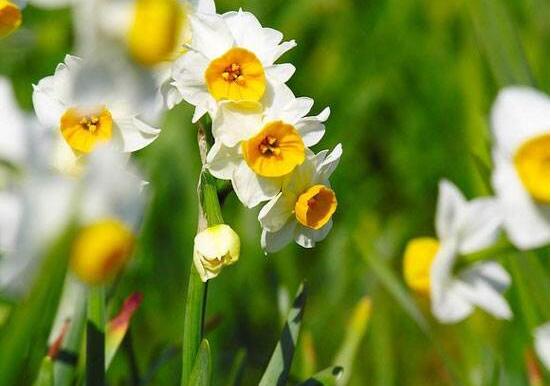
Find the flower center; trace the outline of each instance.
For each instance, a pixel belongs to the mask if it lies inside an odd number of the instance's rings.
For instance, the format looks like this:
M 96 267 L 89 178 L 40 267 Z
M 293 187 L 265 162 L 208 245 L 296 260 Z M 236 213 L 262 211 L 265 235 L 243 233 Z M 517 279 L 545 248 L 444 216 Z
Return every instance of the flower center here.
M 550 200 L 550 146 L 549 142 L 550 138 L 550 134 L 545 134 L 530 139 L 521 145 L 514 156 L 514 163 L 518 174 L 525 188 L 536 201 L 545 204 L 549 204 Z
M 7 0 L 0 0 L 0 38 L 5 37 L 11 33 L 20 26 L 22 20 L 22 16 L 21 11 L 19 7 L 13 3 Z
M 120 271 L 132 254 L 134 247 L 135 237 L 129 228 L 117 219 L 105 219 L 92 224 L 82 229 L 77 236 L 73 245 L 71 257 L 71 266 L 73 270 L 82 281 L 92 285 L 101 283 L 113 277 Z
M 259 175 L 267 177 L 280 177 L 288 174 L 293 171 L 295 167 L 301 164 L 305 158 L 305 147 L 301 137 L 292 125 L 286 124 L 281 121 L 274 121 L 266 125 L 257 135 L 242 143 L 243 156 L 249 167 Z
M 227 100 L 238 101 L 242 100 L 255 101 L 259 101 L 265 93 L 266 83 L 264 69 L 262 64 L 253 52 L 238 47 L 234 47 L 218 58 L 211 61 L 205 72 L 205 78 L 209 92 L 217 100 Z
M 403 268 L 403 272 L 405 281 L 408 286 L 419 294 L 426 295 L 430 295 L 430 276 L 431 266 L 440 246 L 439 241 L 433 238 L 424 237 L 411 240 L 407 245 L 404 253 Z
M 307 227 L 315 230 L 322 228 L 331 218 L 337 207 L 337 202 L 335 193 L 329 188 L 324 185 L 314 185 L 301 194 L 295 204 L 295 215 L 298 222 Z
M 61 118 L 60 123 L 60 130 L 67 143 L 73 150 L 84 153 L 88 153 L 92 151 L 98 143 L 110 140 L 112 136 L 112 129 L 113 123 L 111 113 L 104 107 L 100 107 L 92 110 L 86 110 L 75 108 L 71 108 L 67 109 Z
M 182 38 L 182 31 L 185 26 L 186 20 L 186 8 L 177 0 L 136 0 L 134 8 L 134 17 L 127 38 L 129 50 L 131 54 L 137 62 L 147 66 L 152 66 L 164 61 L 172 59 L 178 49 L 178 46 L 183 43 Z

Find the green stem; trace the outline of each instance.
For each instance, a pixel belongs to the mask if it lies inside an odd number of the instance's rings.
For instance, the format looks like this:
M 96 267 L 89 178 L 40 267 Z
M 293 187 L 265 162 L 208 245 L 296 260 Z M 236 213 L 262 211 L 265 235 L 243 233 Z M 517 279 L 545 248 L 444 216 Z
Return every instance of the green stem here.
M 86 347 L 86 386 L 105 386 L 105 290 L 103 286 L 96 286 L 89 289 L 88 300 L 87 342 Z
M 460 260 L 457 265 L 455 269 L 459 270 L 464 267 L 481 261 L 494 260 L 498 260 L 503 259 L 516 250 L 509 241 L 505 238 L 500 238 L 495 244 L 490 247 L 480 251 L 466 255 L 461 256 Z
M 80 351 L 86 318 L 86 302 L 84 296 L 82 300 L 77 306 L 77 309 L 70 323 L 69 330 L 66 337 L 63 342 L 60 354 L 56 359 L 54 363 L 54 377 L 56 386 L 68 386 L 72 385 L 75 377 L 76 364 L 76 360 Z

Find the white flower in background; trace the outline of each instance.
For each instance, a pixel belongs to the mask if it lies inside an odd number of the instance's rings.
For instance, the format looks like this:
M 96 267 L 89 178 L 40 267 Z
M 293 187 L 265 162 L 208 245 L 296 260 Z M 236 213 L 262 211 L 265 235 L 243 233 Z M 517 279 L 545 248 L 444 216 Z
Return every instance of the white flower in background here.
M 318 116 L 306 117 L 314 103 L 313 99 L 304 97 L 296 98 L 288 87 L 282 85 L 277 88 L 274 96 L 265 110 L 260 104 L 251 102 L 223 102 L 218 110 L 213 122 L 213 134 L 216 140 L 207 157 L 207 167 L 214 176 L 221 179 L 230 180 L 239 199 L 246 207 L 253 207 L 274 197 L 280 190 L 284 177 L 292 173 L 295 168 L 304 162 L 309 147 L 319 142 L 325 131 L 324 123 L 329 115 L 329 108 L 324 109 Z
M 546 367 L 548 370 L 550 367 L 550 326 L 549 321 L 543 325 L 537 328 L 534 333 L 534 340 L 536 353 L 537 353 L 540 360 Z
M 0 289 L 3 294 L 14 297 L 24 294 L 33 279 L 42 257 L 49 245 L 65 228 L 74 215 L 83 227 L 76 240 L 71 263 L 73 270 L 82 281 L 89 284 L 94 284 L 108 279 L 118 272 L 127 260 L 133 247 L 134 236 L 139 226 L 142 216 L 144 204 L 143 181 L 131 164 L 125 164 L 125 156 L 111 148 L 105 146 L 93 153 L 80 180 L 60 175 L 34 173 L 24 180 L 18 193 L 19 215 L 14 230 L 15 234 L 11 250 L 7 251 L 0 261 Z M 81 253 L 83 244 L 86 244 L 85 252 Z
M 343 151 L 340 143 L 330 154 L 326 149 L 315 155 L 309 154 L 305 162 L 299 166 L 295 170 L 283 183 L 281 192 L 277 195 L 262 208 L 258 217 L 263 229 L 261 241 L 262 247 L 266 252 L 276 252 L 294 240 L 304 248 L 313 248 L 317 242 L 323 240 L 332 228 L 332 218 L 337 206 L 336 196 L 329 183 L 329 178 L 339 163 Z
M 510 285 L 511 280 L 509 274 L 496 262 L 484 262 L 476 263 L 456 271 L 455 264 L 459 256 L 483 250 L 494 243 L 498 234 L 501 218 L 496 200 L 492 198 L 478 198 L 468 202 L 454 184 L 445 180 L 440 183 L 436 219 L 436 231 L 438 239 L 424 237 L 410 241 L 404 254 L 404 274 L 406 282 L 411 288 L 422 294 L 430 295 L 433 315 L 442 323 L 451 323 L 461 321 L 471 314 L 477 306 L 498 318 L 512 318 L 511 310 L 501 293 Z
M 108 143 L 120 152 L 129 153 L 142 149 L 158 137 L 160 130 L 149 125 L 137 115 L 148 116 L 155 108 L 155 82 L 146 72 L 140 71 L 131 66 L 121 58 L 108 60 L 86 61 L 76 57 L 67 55 L 64 63 L 59 64 L 54 75 L 42 79 L 34 88 L 33 101 L 38 120 L 45 127 L 52 130 L 56 138 L 54 167 L 65 172 L 74 173 L 79 167 L 78 160 L 92 152 L 99 144 Z
M 194 240 L 194 264 L 202 281 L 205 282 L 217 276 L 224 266 L 233 264 L 238 261 L 240 252 L 240 239 L 237 233 L 229 226 L 225 224 L 220 224 L 208 228 L 197 234 Z
M 196 14 L 190 18 L 191 22 L 192 40 L 187 52 L 174 63 L 172 72 L 173 82 L 187 102 L 195 106 L 194 123 L 207 112 L 214 117 L 218 102 L 225 100 L 263 102 L 264 97 L 269 96 L 272 87 L 286 82 L 292 75 L 295 69 L 291 64 L 274 64 L 279 57 L 296 45 L 294 41 L 282 42 L 283 36 L 280 32 L 269 28 L 263 28 L 253 14 L 241 10 L 220 15 Z
M 501 206 L 504 219 L 504 228 L 511 242 L 519 249 L 529 249 L 543 246 L 549 243 L 549 213 L 550 179 L 549 160 L 550 154 L 549 97 L 536 90 L 523 87 L 509 87 L 500 92 L 492 108 L 491 119 L 493 133 L 495 140 L 493 152 L 494 166 L 492 181 L 495 192 Z

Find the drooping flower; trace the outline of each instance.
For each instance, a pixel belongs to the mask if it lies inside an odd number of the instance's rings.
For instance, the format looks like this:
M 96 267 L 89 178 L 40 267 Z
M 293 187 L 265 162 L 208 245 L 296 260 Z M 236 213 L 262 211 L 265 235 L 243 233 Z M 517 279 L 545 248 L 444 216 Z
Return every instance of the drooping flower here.
M 512 243 L 519 249 L 529 249 L 542 246 L 549 243 L 549 212 L 550 182 L 549 159 L 550 155 L 549 106 L 549 97 L 538 91 L 524 87 L 509 87 L 500 92 L 492 108 L 491 121 L 495 142 L 493 151 L 494 169 L 492 177 L 492 183 L 503 213 L 505 230 Z
M 479 307 L 498 318 L 508 319 L 512 316 L 510 308 L 501 293 L 510 285 L 510 276 L 498 263 L 489 261 L 476 263 L 456 271 L 456 263 L 460 255 L 477 252 L 490 246 L 495 242 L 501 222 L 499 208 L 494 198 L 478 198 L 468 202 L 454 184 L 445 180 L 440 183 L 436 220 L 437 239 L 424 237 L 410 241 L 406 249 L 404 259 L 404 273 L 406 282 L 411 288 L 424 295 L 430 295 L 433 315 L 442 323 L 453 323 L 462 320 L 471 314 L 475 307 Z
M 337 201 L 336 196 L 329 183 L 329 178 L 339 163 L 343 148 L 339 145 L 330 153 L 325 150 L 315 155 L 309 154 L 305 162 L 298 166 L 292 174 L 284 179 L 281 191 L 261 209 L 258 217 L 263 229 L 261 241 L 262 248 L 267 252 L 276 252 L 294 240 L 304 248 L 311 248 L 326 237 L 332 227 L 332 217 L 337 207 Z
M 550 367 L 550 326 L 549 321 L 536 329 L 534 333 L 534 340 L 536 353 L 537 353 L 540 360 L 546 367 L 548 370 Z
M 124 60 L 114 61 L 101 60 L 95 61 L 84 61 L 79 58 L 67 55 L 64 63 L 59 64 L 54 75 L 44 78 L 34 87 L 33 102 L 38 119 L 43 126 L 51 130 L 56 139 L 54 165 L 59 170 L 73 174 L 79 166 L 78 161 L 89 154 L 100 144 L 108 143 L 120 152 L 128 153 L 142 149 L 158 137 L 160 130 L 149 125 L 138 115 L 144 116 L 154 110 L 156 105 L 154 98 L 156 86 L 153 79 L 145 72 L 141 72 L 127 64 Z
M 230 265 L 236 263 L 239 258 L 240 250 L 240 239 L 236 232 L 229 226 L 225 224 L 221 224 L 207 228 L 196 235 L 194 242 L 194 264 L 202 281 L 205 282 L 217 276 L 224 266 Z
M 272 198 L 279 192 L 283 179 L 304 162 L 309 147 L 314 145 L 323 137 L 325 130 L 324 123 L 329 115 L 328 107 L 317 116 L 306 117 L 315 102 L 310 98 L 296 98 L 288 87 L 281 85 L 277 89 L 268 106 L 264 109 L 260 104 L 251 102 L 225 102 L 221 104 L 213 122 L 213 134 L 216 140 L 207 157 L 207 168 L 217 178 L 230 180 L 238 197 L 245 206 L 252 207 Z
M 172 72 L 173 82 L 187 102 L 195 106 L 194 123 L 207 112 L 214 117 L 219 101 L 239 101 L 262 102 L 270 96 L 273 87 L 286 82 L 293 75 L 295 68 L 290 64 L 274 64 L 282 55 L 296 45 L 294 41 L 282 42 L 283 37 L 280 32 L 269 28 L 263 28 L 253 14 L 240 10 L 219 15 L 196 14 L 190 18 L 191 22 L 192 40 L 187 52 L 174 63 Z

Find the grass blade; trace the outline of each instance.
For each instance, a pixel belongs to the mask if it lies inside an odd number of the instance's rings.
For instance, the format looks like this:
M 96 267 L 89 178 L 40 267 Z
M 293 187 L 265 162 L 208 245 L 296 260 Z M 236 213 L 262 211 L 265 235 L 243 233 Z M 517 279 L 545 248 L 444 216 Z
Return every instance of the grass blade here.
M 302 283 L 298 290 L 291 309 L 288 314 L 287 320 L 285 324 L 279 341 L 274 351 L 266 369 L 259 384 L 261 386 L 281 386 L 286 384 L 290 370 L 294 353 L 297 343 L 306 301 L 306 293 L 304 283 Z
M 230 373 L 228 377 L 227 386 L 235 386 L 239 385 L 240 378 L 244 368 L 246 353 L 245 349 L 241 348 L 237 353 L 234 358 Z
M 205 339 L 203 339 L 200 345 L 195 361 L 193 368 L 191 372 L 189 380 L 189 384 L 195 386 L 210 386 L 211 380 L 211 375 L 212 367 L 211 369 L 210 349 L 209 342 Z
M 105 290 L 103 286 L 98 286 L 89 288 L 88 301 L 88 314 L 86 344 L 86 386 L 105 386 Z
M 53 365 L 52 361 L 49 356 L 44 357 L 37 379 L 32 386 L 54 386 L 54 372 Z
M 343 367 L 338 366 L 333 366 L 323 370 L 309 378 L 307 380 L 300 384 L 300 386 L 334 386 L 340 383 L 339 381 L 341 380 L 344 373 Z

